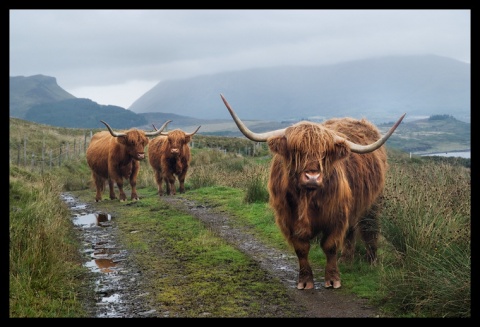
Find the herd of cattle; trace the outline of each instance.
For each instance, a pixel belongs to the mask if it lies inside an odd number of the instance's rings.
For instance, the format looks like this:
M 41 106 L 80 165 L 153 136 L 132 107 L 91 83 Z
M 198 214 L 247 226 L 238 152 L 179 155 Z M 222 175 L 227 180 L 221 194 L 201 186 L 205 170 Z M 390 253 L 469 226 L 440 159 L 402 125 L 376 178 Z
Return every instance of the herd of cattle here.
M 340 272 L 337 264 L 338 260 L 351 261 L 354 255 L 356 235 L 360 234 L 366 248 L 366 258 L 372 265 L 376 262 L 377 242 L 379 234 L 378 220 L 388 164 L 384 144 L 403 120 L 405 113 L 399 119 L 383 137 L 376 127 L 365 119 L 337 118 L 318 123 L 302 121 L 286 128 L 263 133 L 255 133 L 249 130 L 233 110 L 222 94 L 223 101 L 239 130 L 249 139 L 256 142 L 267 142 L 273 156 L 268 184 L 269 202 L 274 211 L 276 223 L 286 240 L 294 249 L 299 263 L 297 289 L 314 289 L 313 273 L 308 258 L 311 242 L 315 237 L 320 237 L 320 245 L 326 257 L 324 288 L 341 288 Z M 136 181 L 140 166 L 139 161 L 145 159 L 145 148 L 148 144 L 148 160 L 155 174 L 159 197 L 164 195 L 163 186 L 165 182 L 167 196 L 176 194 L 175 180 L 179 180 L 179 193 L 185 192 L 184 184 L 191 157 L 189 143 L 200 127 L 190 134 L 178 129 L 167 132 L 162 132 L 171 121 L 167 121 L 158 129 L 153 125 L 155 132 L 146 132 L 136 129 L 116 133 L 106 122 L 102 121 L 108 130 L 97 133 L 92 137 L 86 156 L 96 188 L 96 200 L 101 202 L 106 180 L 109 185 L 110 199 L 117 199 L 114 189 L 114 184 L 118 186 L 120 202 L 127 200 L 122 183 L 128 178 L 131 188 L 131 200 L 138 200 Z

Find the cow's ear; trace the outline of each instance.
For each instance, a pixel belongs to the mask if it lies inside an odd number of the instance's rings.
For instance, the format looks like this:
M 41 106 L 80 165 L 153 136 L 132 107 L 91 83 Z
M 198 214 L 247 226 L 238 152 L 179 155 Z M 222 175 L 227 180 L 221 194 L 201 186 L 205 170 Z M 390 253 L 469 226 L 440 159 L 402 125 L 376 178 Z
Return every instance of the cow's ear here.
M 287 141 L 285 136 L 275 136 L 277 137 L 272 137 L 267 140 L 267 143 L 271 152 L 284 156 L 286 156 L 287 152 Z
M 127 137 L 125 136 L 118 136 L 117 138 L 117 142 L 119 142 L 121 144 L 126 145 L 127 139 Z
M 350 149 L 345 142 L 338 142 L 334 144 L 334 153 L 332 157 L 334 157 L 338 160 L 342 159 L 346 157 L 350 154 Z
M 188 144 L 191 140 L 191 136 L 186 135 L 185 138 L 185 143 Z

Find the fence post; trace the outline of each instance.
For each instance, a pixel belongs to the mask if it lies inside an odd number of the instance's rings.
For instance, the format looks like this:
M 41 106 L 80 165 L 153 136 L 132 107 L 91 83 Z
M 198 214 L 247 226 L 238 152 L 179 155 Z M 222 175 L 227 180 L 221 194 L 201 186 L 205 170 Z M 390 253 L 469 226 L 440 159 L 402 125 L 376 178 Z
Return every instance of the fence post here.
M 20 165 L 20 157 L 21 149 L 21 145 L 19 142 L 18 147 L 17 161 L 17 165 Z
M 44 171 L 45 155 L 45 139 L 43 139 L 42 152 L 42 157 L 41 172 L 43 175 Z
M 26 144 L 27 140 L 26 139 L 26 135 L 24 138 L 24 165 L 25 167 L 27 165 L 26 160 L 27 162 L 26 148 Z

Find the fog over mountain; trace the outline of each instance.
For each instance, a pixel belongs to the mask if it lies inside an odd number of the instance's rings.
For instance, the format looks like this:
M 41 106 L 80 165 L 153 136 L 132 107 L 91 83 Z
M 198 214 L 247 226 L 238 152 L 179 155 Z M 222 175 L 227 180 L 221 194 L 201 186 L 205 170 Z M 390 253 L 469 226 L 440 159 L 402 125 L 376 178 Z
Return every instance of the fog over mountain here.
M 230 117 L 220 97 L 222 93 L 242 119 L 280 121 L 305 119 L 318 120 L 334 117 L 349 116 L 357 118 L 365 117 L 377 123 L 396 120 L 403 113 L 407 113 L 406 119 L 414 119 L 439 114 L 449 114 L 462 121 L 470 122 L 471 93 L 470 88 L 470 64 L 448 58 L 430 55 L 432 56 L 393 56 L 346 62 L 340 64 L 308 67 L 290 67 L 262 68 L 201 76 L 188 79 L 162 81 L 133 103 L 128 109 L 136 113 L 162 112 L 203 119 L 229 119 Z
M 173 119 L 175 128 L 194 128 L 202 124 L 202 132 L 218 132 L 236 128 L 219 95 L 224 95 L 241 119 L 250 122 L 250 126 L 257 131 L 277 127 L 284 127 L 303 119 L 322 121 L 327 118 L 350 116 L 356 118 L 365 117 L 377 124 L 396 121 L 404 112 L 408 114 L 403 122 L 426 118 L 435 115 L 450 115 L 461 121 L 470 123 L 471 111 L 470 64 L 447 58 L 435 56 L 405 56 L 376 58 L 333 65 L 309 67 L 284 67 L 244 70 L 161 82 L 143 95 L 128 108 L 99 104 L 87 98 L 77 98 L 58 85 L 55 77 L 42 75 L 10 77 L 10 116 L 55 126 L 89 128 L 104 128 L 99 120 L 105 120 L 117 128 L 139 127 L 150 129 L 152 123 L 161 124 L 167 119 Z

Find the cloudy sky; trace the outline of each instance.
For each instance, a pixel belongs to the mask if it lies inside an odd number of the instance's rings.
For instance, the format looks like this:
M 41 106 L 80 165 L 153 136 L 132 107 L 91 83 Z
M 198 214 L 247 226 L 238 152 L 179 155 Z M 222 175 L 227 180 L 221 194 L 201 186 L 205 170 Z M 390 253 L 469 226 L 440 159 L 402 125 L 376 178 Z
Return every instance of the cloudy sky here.
M 10 76 L 29 76 L 40 74 L 55 77 L 59 86 L 78 98 L 88 98 L 102 105 L 115 105 L 127 108 L 136 100 L 161 81 L 187 78 L 200 75 L 253 68 L 283 65 L 321 65 L 387 55 L 412 55 L 435 54 L 471 63 L 471 10 L 465 10 L 10 10 Z

